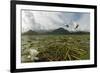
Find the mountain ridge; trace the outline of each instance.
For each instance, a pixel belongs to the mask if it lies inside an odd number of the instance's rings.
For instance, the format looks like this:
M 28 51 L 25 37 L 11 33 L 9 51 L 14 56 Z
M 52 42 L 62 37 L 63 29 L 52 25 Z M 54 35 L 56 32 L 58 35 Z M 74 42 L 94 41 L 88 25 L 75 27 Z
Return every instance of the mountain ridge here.
M 51 31 L 45 31 L 45 33 L 43 29 L 43 31 L 41 30 L 40 32 L 38 31 L 29 30 L 29 31 L 22 33 L 22 35 L 38 35 L 42 34 L 40 35 L 45 34 L 45 35 L 48 34 L 46 35 L 51 34 L 90 34 L 90 32 L 80 31 L 75 32 L 71 32 L 63 28 L 59 28 Z

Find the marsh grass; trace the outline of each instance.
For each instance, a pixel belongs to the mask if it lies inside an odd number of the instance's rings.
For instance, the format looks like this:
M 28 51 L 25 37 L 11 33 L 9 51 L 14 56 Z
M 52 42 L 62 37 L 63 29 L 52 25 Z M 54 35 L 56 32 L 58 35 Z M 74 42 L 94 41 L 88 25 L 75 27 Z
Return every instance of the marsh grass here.
M 89 35 L 28 35 L 30 36 L 26 35 L 22 35 L 22 47 L 23 49 L 21 51 L 21 57 L 24 57 L 24 61 L 21 62 L 35 62 L 33 59 L 33 61 L 29 59 L 27 59 L 28 54 L 29 56 L 28 50 L 29 48 L 33 48 L 37 50 L 40 53 L 36 56 L 39 58 L 39 61 L 36 62 L 53 61 L 64 61 L 79 60 L 86 60 L 90 58 L 90 39 Z

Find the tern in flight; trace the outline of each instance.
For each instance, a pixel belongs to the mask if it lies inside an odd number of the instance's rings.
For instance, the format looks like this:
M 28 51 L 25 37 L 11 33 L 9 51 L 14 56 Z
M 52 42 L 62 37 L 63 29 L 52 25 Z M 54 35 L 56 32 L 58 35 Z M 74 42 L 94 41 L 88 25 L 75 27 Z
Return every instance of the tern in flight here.
M 78 25 L 77 23 L 75 28 L 76 30 L 79 26 L 79 23 Z

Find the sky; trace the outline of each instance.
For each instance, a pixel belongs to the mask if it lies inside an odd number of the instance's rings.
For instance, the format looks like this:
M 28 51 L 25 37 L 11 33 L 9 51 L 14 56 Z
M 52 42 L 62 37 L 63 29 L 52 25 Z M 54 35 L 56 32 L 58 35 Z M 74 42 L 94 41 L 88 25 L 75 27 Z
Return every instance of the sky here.
M 22 10 L 22 16 L 21 14 L 22 18 L 22 32 L 26 32 L 30 30 L 36 31 L 40 31 L 44 30 L 47 31 L 54 30 L 59 28 L 63 28 L 70 31 L 88 31 L 89 33 L 90 29 L 90 14 L 88 13 L 84 13 L 80 12 L 82 13 L 76 12 L 66 12 L 58 11 L 60 12 L 48 11 L 38 11 L 26 10 Z M 80 25 L 79 26 L 76 30 L 75 28 L 76 24 Z M 66 27 L 67 24 L 69 27 Z

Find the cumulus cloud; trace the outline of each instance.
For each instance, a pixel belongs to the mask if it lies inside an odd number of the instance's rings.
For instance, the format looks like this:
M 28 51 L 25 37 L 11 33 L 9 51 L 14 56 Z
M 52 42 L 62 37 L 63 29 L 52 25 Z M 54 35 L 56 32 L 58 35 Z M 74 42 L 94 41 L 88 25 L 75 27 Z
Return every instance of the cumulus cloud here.
M 87 13 L 83 13 L 71 12 L 57 12 L 43 11 L 33 11 L 23 10 L 22 13 L 22 32 L 27 32 L 25 31 L 31 30 L 38 31 L 45 30 L 47 31 L 56 29 L 61 27 L 66 29 L 68 30 L 72 30 L 73 28 L 73 22 L 74 22 L 78 23 L 80 27 L 79 26 L 78 30 L 87 31 L 91 30 L 90 29 L 89 26 L 90 28 L 90 17 L 89 15 L 91 14 Z M 69 25 L 70 27 L 68 28 L 64 25 Z
M 90 14 L 86 13 L 88 14 L 82 14 L 81 18 L 78 20 L 77 21 L 80 25 L 79 30 L 86 31 L 90 31 Z

